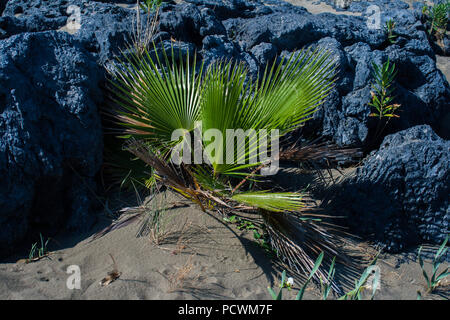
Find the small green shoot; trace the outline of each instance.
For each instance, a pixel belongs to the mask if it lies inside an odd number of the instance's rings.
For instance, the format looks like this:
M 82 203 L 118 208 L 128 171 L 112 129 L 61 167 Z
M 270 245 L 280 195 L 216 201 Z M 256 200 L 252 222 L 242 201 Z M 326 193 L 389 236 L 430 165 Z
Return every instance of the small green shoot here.
M 232 224 L 236 224 L 237 230 L 253 231 L 253 237 L 256 243 L 257 244 L 262 247 L 267 254 L 274 257 L 276 256 L 276 252 L 270 244 L 270 242 L 265 235 L 261 233 L 261 230 L 250 221 L 236 216 L 235 214 L 231 216 L 222 218 L 224 221 Z
M 369 116 L 378 118 L 377 126 L 373 135 L 372 141 L 368 142 L 370 148 L 374 142 L 376 143 L 389 122 L 393 118 L 400 118 L 396 113 L 398 109 L 401 105 L 399 104 L 393 103 L 394 98 L 393 94 L 394 90 L 393 83 L 396 75 L 395 64 L 391 64 L 389 59 L 381 65 L 372 62 L 374 83 L 372 86 L 371 97 L 371 101 L 369 104 L 374 110 Z
M 148 13 L 155 12 L 162 4 L 163 0 L 144 0 L 143 3 L 139 2 L 139 5 L 142 10 L 146 13 Z
M 364 271 L 359 280 L 360 281 L 355 281 L 355 288 L 338 299 L 341 300 L 363 300 L 361 295 L 365 287 L 365 285 L 368 280 L 370 275 L 374 272 L 374 276 L 372 282 L 372 289 L 371 300 L 373 300 L 376 291 L 379 287 L 380 283 L 380 274 L 379 269 L 375 269 L 374 267 L 376 263 L 378 256 L 377 256 Z
M 240 230 L 255 230 L 259 229 L 254 225 L 254 223 L 246 219 L 242 219 L 242 218 L 235 216 L 237 215 L 233 215 L 229 217 L 224 217 L 223 220 L 227 222 L 232 224 L 236 224 L 237 229 Z
M 422 12 L 425 16 L 430 27 L 428 31 L 429 35 L 435 35 L 439 39 L 443 38 L 445 34 L 447 27 L 449 19 L 450 7 L 450 1 L 448 0 L 438 3 L 431 7 L 425 5 L 422 10 Z
M 450 275 L 449 268 L 445 268 L 445 270 L 438 274 L 438 270 L 441 264 L 441 258 L 446 254 L 448 247 L 446 247 L 449 238 L 448 234 L 446 238 L 436 253 L 433 262 L 433 268 L 431 278 L 427 273 L 424 267 L 424 263 L 421 255 L 422 245 L 419 249 L 418 254 L 419 263 L 422 269 L 422 272 L 426 281 L 427 288 L 427 292 L 430 293 L 434 291 L 439 285 L 442 280 L 446 277 Z
M 375 82 L 372 87 L 373 91 L 371 91 L 372 101 L 368 104 L 376 110 L 368 116 L 377 117 L 381 120 L 383 118 L 398 118 L 399 116 L 395 114 L 400 105 L 392 103 L 394 99 L 392 95 L 394 91 L 393 84 L 396 75 L 395 64 L 391 64 L 388 58 L 388 60 L 380 66 L 376 63 L 372 63 L 373 69 L 373 76 Z
M 327 280 L 326 282 L 321 279 L 320 280 L 321 285 L 322 297 L 323 300 L 327 300 L 328 297 L 332 287 L 331 284 L 333 280 L 335 273 L 335 261 L 336 257 L 334 257 L 330 266 L 329 272 L 328 273 Z
M 44 240 L 42 234 L 40 234 L 40 247 L 38 247 L 38 242 L 35 242 L 32 246 L 28 256 L 27 262 L 37 261 L 38 260 L 48 255 L 48 244 L 50 240 L 50 238 L 48 238 L 44 243 Z
M 256 230 L 257 228 L 251 221 L 237 217 L 236 215 L 231 215 L 233 216 L 223 218 L 223 220 L 229 223 L 238 225 L 237 226 L 237 229 L 242 230 Z
M 292 285 L 290 281 L 289 285 L 287 284 L 286 277 L 286 271 L 285 269 L 282 273 L 281 281 L 279 287 L 280 288 L 278 294 L 270 287 L 268 287 L 268 290 L 274 300 L 282 300 L 282 291 L 284 288 L 288 288 L 290 289 Z
M 298 293 L 295 299 L 296 300 L 302 300 L 306 288 L 312 278 L 319 268 L 322 262 L 324 254 L 322 251 L 316 260 L 315 264 L 308 277 L 306 281 L 301 288 Z
M 386 23 L 385 28 L 385 32 L 387 36 L 389 43 L 392 44 L 396 43 L 396 40 L 397 36 L 395 33 L 395 29 L 396 23 L 391 19 L 389 19 Z
M 223 220 L 229 223 L 233 223 L 236 221 L 237 217 L 234 215 L 233 215 L 229 217 L 224 217 Z
M 282 274 L 280 285 L 280 289 L 277 294 L 271 287 L 268 287 L 268 290 L 274 300 L 282 300 L 282 290 L 286 288 L 289 290 L 291 290 L 294 282 L 292 277 L 286 278 L 286 271 L 284 270 Z M 310 273 L 306 281 L 300 289 L 295 298 L 295 300 L 302 300 L 306 288 L 309 283 L 319 268 L 322 262 L 324 254 L 321 252 L 317 259 L 313 268 Z M 334 258 L 333 263 L 334 265 Z
M 262 247 L 268 256 L 272 257 L 276 257 L 276 250 L 270 245 L 270 241 L 266 235 L 262 234 L 256 229 L 254 229 L 253 232 L 253 236 L 255 240 L 256 243 L 261 247 Z

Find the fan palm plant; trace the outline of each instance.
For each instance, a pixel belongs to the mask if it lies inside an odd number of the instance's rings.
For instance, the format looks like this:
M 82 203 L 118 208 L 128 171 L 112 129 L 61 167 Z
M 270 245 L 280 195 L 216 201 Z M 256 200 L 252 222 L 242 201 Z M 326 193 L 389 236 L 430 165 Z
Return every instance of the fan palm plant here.
M 336 242 L 321 223 L 321 219 L 305 213 L 308 207 L 305 194 L 298 192 L 273 192 L 254 187 L 242 190 L 247 181 L 258 182 L 262 176 L 257 172 L 269 166 L 271 162 L 261 156 L 267 149 L 272 155 L 271 160 L 279 160 L 286 157 L 292 160 L 296 155 L 308 160 L 308 153 L 290 149 L 277 154 L 276 140 L 289 134 L 298 128 L 311 117 L 327 96 L 334 84 L 336 66 L 327 50 L 306 50 L 265 68 L 263 74 L 256 80 L 251 79 L 246 68 L 240 63 L 229 61 L 220 61 L 206 67 L 188 54 L 184 59 L 172 49 L 169 55 L 165 50 L 159 51 L 154 43 L 153 52 L 145 51 L 144 55 L 128 54 L 118 61 L 111 78 L 112 95 L 118 106 L 116 116 L 120 125 L 124 128 L 123 136 L 126 140 L 125 148 L 153 169 L 154 179 L 196 203 L 205 211 L 214 211 L 229 214 L 245 211 L 257 213 L 262 216 L 273 247 L 279 256 L 298 272 L 310 273 L 320 252 L 326 252 L 330 257 L 337 255 Z M 225 134 L 230 129 L 251 132 L 244 141 L 236 145 Z M 175 153 L 181 157 L 194 158 L 194 163 L 171 161 Z M 224 134 L 213 140 L 206 137 L 211 130 L 216 130 Z M 327 282 L 326 272 L 319 270 L 316 274 L 316 280 Z M 186 137 L 200 133 L 204 138 L 200 141 L 192 141 Z M 320 158 L 320 151 L 314 150 L 311 157 Z M 173 132 L 182 132 L 174 139 Z M 198 151 L 203 155 L 195 160 Z M 268 140 L 268 131 L 272 139 Z

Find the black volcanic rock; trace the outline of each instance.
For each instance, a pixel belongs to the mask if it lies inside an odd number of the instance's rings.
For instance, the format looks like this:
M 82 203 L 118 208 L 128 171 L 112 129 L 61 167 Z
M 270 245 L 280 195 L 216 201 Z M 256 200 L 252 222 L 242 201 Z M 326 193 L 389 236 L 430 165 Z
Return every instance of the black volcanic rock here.
M 165 10 L 161 13 L 160 20 L 160 30 L 168 32 L 177 40 L 191 42 L 200 45 L 204 37 L 210 35 L 225 35 L 226 31 L 223 25 L 216 17 L 212 9 L 206 8 L 200 10 L 197 6 L 189 3 L 184 3 L 174 6 L 172 10 Z
M 8 0 L 0 0 L 0 15 L 2 14 L 4 9 L 5 9 L 6 4 Z
M 390 11 L 388 10 L 403 9 L 408 9 L 409 5 L 405 2 L 400 0 L 370 0 L 366 1 L 362 0 L 319 0 L 319 1 L 327 3 L 338 11 L 343 11 L 360 12 L 364 13 L 371 6 L 377 6 L 383 10 Z
M 92 215 L 93 196 L 92 191 L 96 189 L 94 178 L 101 166 L 103 145 L 100 117 L 96 106 L 102 96 L 98 87 L 103 71 L 97 66 L 93 57 L 77 42 L 68 34 L 50 31 L 38 33 L 25 33 L 0 41 L 0 174 L 1 178 L 0 191 L 0 255 L 2 255 L 29 232 L 41 232 L 46 236 L 65 226 L 73 230 L 87 230 L 92 224 L 94 219 Z
M 97 56 L 98 64 L 103 64 L 116 55 L 131 41 L 131 34 L 133 26 L 133 18 L 135 14 L 134 10 L 120 7 L 115 4 L 81 0 L 67 1 L 63 0 L 51 1 L 31 0 L 32 1 L 14 0 L 9 2 L 5 10 L 3 17 L 0 17 L 0 38 L 6 38 L 12 35 L 24 32 L 34 32 L 52 30 L 67 31 L 66 29 L 69 18 L 76 14 L 76 11 L 68 11 L 69 6 L 76 6 L 80 14 L 80 29 L 72 31 L 73 37 L 83 42 L 84 45 L 87 50 Z M 20 16 L 14 13 L 20 11 Z
M 355 177 L 346 182 L 336 198 L 338 204 L 335 209 L 348 217 L 348 224 L 355 233 L 374 240 L 384 249 L 391 252 L 398 252 L 405 248 L 423 243 L 441 244 L 448 233 L 450 208 L 449 196 L 450 192 L 450 141 L 444 140 L 437 136 L 429 126 L 421 125 L 387 136 L 378 151 L 371 154 L 357 170 Z

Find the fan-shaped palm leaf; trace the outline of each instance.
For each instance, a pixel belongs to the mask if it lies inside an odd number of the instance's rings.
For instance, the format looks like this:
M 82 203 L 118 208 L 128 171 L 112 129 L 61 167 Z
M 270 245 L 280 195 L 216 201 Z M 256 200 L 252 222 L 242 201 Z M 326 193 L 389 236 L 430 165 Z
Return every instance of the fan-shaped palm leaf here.
M 114 70 L 114 77 L 112 83 L 115 90 L 116 101 L 122 108 L 118 110 L 119 123 L 128 128 L 127 132 L 136 137 L 144 137 L 157 147 L 168 145 L 173 145 L 172 134 L 176 129 L 184 129 L 191 131 L 194 127 L 195 121 L 199 119 L 200 113 L 200 89 L 203 63 L 197 74 L 191 70 L 196 70 L 196 60 L 195 56 L 191 67 L 189 54 L 184 62 L 181 57 L 177 60 L 172 48 L 171 62 L 165 51 L 162 57 L 154 57 L 146 50 L 144 56 L 140 57 L 136 55 L 126 56 L 125 61 L 119 61 Z
M 222 61 L 211 65 L 203 77 L 203 64 L 196 73 L 196 59 L 191 66 L 189 56 L 183 62 L 180 53 L 178 60 L 172 48 L 171 59 L 163 49 L 162 58 L 147 51 L 143 59 L 133 55 L 116 66 L 114 83 L 116 99 L 122 108 L 118 113 L 119 121 L 128 128 L 127 132 L 136 137 L 146 137 L 147 141 L 159 147 L 172 147 L 178 142 L 171 140 L 173 131 L 184 128 L 187 132 L 192 132 L 196 121 L 201 121 L 203 134 L 212 128 L 222 133 L 221 138 L 204 143 L 205 150 L 215 150 L 206 153 L 215 173 L 236 175 L 243 174 L 243 170 L 249 167 L 260 165 L 260 154 L 266 150 L 261 148 L 262 141 L 267 141 L 270 130 L 279 129 L 279 134 L 272 137 L 277 138 L 295 129 L 308 119 L 327 95 L 332 86 L 335 66 L 329 58 L 329 53 L 322 51 L 304 51 L 266 70 L 262 78 L 255 81 L 248 79 L 247 71 L 242 64 Z M 227 133 L 228 129 L 241 130 L 245 138 L 241 143 L 235 143 L 235 136 L 228 140 Z M 271 146 L 269 141 L 267 145 L 269 151 Z

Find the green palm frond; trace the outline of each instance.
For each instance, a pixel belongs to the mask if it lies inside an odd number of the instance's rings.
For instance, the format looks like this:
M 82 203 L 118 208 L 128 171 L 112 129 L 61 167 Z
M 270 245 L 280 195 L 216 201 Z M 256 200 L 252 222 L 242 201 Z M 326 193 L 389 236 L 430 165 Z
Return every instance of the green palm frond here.
M 203 188 L 221 196 L 225 196 L 228 195 L 231 189 L 231 186 L 227 184 L 225 180 L 221 177 L 214 177 L 211 173 L 211 168 L 207 167 L 199 166 L 195 166 L 190 169 L 190 172 L 195 182 Z
M 185 61 L 172 50 L 169 56 L 163 48 L 161 57 L 145 52 L 143 59 L 133 54 L 117 64 L 112 81 L 115 92 L 116 100 L 121 107 L 117 116 L 127 133 L 137 138 L 145 138 L 148 143 L 167 150 L 172 148 L 179 142 L 171 140 L 173 131 L 180 129 L 193 132 L 196 121 L 201 121 L 203 133 L 214 128 L 222 133 L 221 139 L 206 141 L 203 147 L 207 153 L 215 174 L 240 175 L 245 174 L 245 169 L 260 165 L 261 141 L 268 141 L 267 146 L 270 151 L 270 138 L 279 138 L 270 130 L 279 129 L 279 137 L 296 129 L 309 119 L 323 101 L 334 84 L 335 65 L 327 51 L 303 51 L 266 69 L 262 78 L 254 81 L 248 77 L 248 70 L 240 63 L 223 61 L 213 64 L 204 73 L 203 64 L 197 69 L 195 57 L 192 64 L 188 54 Z M 234 139 L 227 139 L 227 129 L 241 129 L 246 136 L 245 140 L 236 146 Z M 230 154 L 235 161 L 226 161 Z
M 259 191 L 257 192 L 246 192 L 237 194 L 231 197 L 232 199 L 238 202 L 254 207 L 267 210 L 273 212 L 296 211 L 300 211 L 304 206 L 303 200 L 303 195 L 298 193 L 290 192 L 277 192 L 279 193 L 264 191 Z
M 215 128 L 225 133 L 227 129 L 242 129 L 246 138 L 245 142 L 236 146 L 224 136 L 217 149 L 216 158 L 212 162 L 215 171 L 224 174 L 234 174 L 243 169 L 260 165 L 259 158 L 260 152 L 259 147 L 263 139 L 269 142 L 271 138 L 278 138 L 296 129 L 311 117 L 333 86 L 336 65 L 331 60 L 328 52 L 315 50 L 311 51 L 307 50 L 291 56 L 287 61 L 283 60 L 277 66 L 275 62 L 269 70 L 267 67 L 262 78 L 252 82 L 251 78 L 245 85 L 247 71 L 242 65 L 229 63 L 218 63 L 208 70 L 202 107 L 203 131 Z M 236 159 L 236 163 L 219 164 L 219 160 L 224 160 L 225 155 L 231 155 Z M 279 131 L 279 135 L 269 136 L 275 129 Z M 242 166 L 243 163 L 252 164 L 248 166 Z
M 171 60 L 163 49 L 163 57 L 153 57 L 146 49 L 144 57 L 140 58 L 135 55 L 127 56 L 125 61 L 120 61 L 115 67 L 114 77 L 111 81 L 116 98 L 116 102 L 122 107 L 118 112 L 117 118 L 120 124 L 127 128 L 126 132 L 135 137 L 144 137 L 151 143 L 157 146 L 173 145 L 172 134 L 176 129 L 185 129 L 189 131 L 193 130 L 195 122 L 200 117 L 200 89 L 203 63 L 196 75 L 192 70 L 197 70 L 195 56 L 191 66 L 188 53 L 186 61 L 182 61 L 181 56 L 177 59 L 172 47 Z M 157 50 L 154 43 L 154 50 Z
M 291 55 L 285 64 L 283 59 L 276 69 L 273 65 L 270 71 L 266 70 L 260 85 L 256 87 L 255 91 L 260 93 L 258 97 L 257 109 L 261 112 L 262 117 L 257 120 L 255 114 L 253 118 L 259 128 L 272 129 L 278 129 L 284 134 L 296 129 L 296 128 L 309 119 L 326 97 L 333 86 L 334 82 L 336 63 L 330 57 L 330 53 L 327 51 L 316 49 L 314 51 L 308 50 L 303 50 L 295 55 Z

